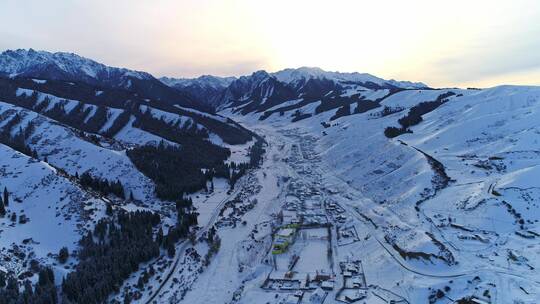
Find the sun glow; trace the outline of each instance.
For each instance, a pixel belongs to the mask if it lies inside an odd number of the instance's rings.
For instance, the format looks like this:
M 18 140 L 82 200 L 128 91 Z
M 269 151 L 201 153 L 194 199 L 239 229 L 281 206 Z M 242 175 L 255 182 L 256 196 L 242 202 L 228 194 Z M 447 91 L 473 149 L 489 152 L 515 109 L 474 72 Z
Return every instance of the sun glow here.
M 526 27 L 524 24 L 530 23 L 534 16 L 539 16 L 539 10 L 522 10 L 525 3 L 504 3 L 488 6 L 489 1 L 456 1 L 443 3 L 439 1 L 334 1 L 330 3 L 326 1 L 274 1 L 263 7 L 259 6 L 257 19 L 263 26 L 263 35 L 269 40 L 272 51 L 272 67 L 276 69 L 293 66 L 319 66 L 325 69 L 347 71 L 363 71 L 386 77 L 414 80 L 430 79 L 433 85 L 458 85 L 465 82 L 462 75 L 477 59 L 480 70 L 483 64 L 488 65 L 491 58 L 482 58 L 484 52 L 491 48 L 496 48 L 500 41 L 494 38 L 502 36 L 511 36 L 516 39 L 516 31 L 506 24 L 521 25 L 527 31 L 538 30 L 539 26 Z M 458 68 L 452 66 L 451 76 L 445 70 L 447 64 L 456 65 L 458 60 L 467 64 Z M 518 15 L 510 13 L 514 11 L 521 11 Z
M 434 86 L 494 85 L 490 78 L 509 83 L 524 79 L 530 84 L 539 84 L 540 80 L 531 72 L 540 69 L 540 43 L 540 4 L 535 0 L 514 0 L 443 1 L 413 0 L 409 1 L 387 0 L 378 1 L 350 0 L 323 1 L 319 0 L 271 1 L 234 0 L 226 1 L 214 0 L 104 1 L 79 2 L 75 1 L 56 5 L 37 0 L 25 2 L 7 0 L 0 5 L 0 19 L 6 24 L 0 28 L 0 47 L 73 51 L 102 61 L 108 64 L 149 71 L 159 76 L 196 76 L 201 74 L 242 75 L 260 69 L 273 71 L 289 67 L 316 66 L 329 70 L 369 72 L 380 77 L 422 81 Z

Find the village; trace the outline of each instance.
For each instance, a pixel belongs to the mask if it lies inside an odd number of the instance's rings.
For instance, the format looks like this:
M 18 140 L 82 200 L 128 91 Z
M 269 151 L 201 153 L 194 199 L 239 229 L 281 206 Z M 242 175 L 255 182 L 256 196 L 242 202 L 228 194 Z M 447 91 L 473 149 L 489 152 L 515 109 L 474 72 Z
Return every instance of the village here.
M 276 294 L 276 304 L 289 304 L 358 303 L 372 303 L 374 299 L 378 303 L 408 303 L 404 298 L 390 291 L 374 285 L 370 285 L 364 271 L 361 259 L 354 257 L 342 257 L 337 253 L 341 248 L 360 241 L 355 224 L 355 219 L 337 202 L 332 197 L 332 192 L 322 186 L 321 176 L 310 164 L 319 161 L 311 149 L 310 142 L 299 141 L 303 144 L 292 146 L 290 155 L 285 161 L 298 173 L 290 178 L 282 208 L 276 215 L 272 227 L 272 245 L 266 260 L 272 269 L 260 287 L 264 291 Z
M 237 255 L 233 260 L 222 260 L 219 268 L 239 270 L 237 274 L 231 273 L 228 282 L 238 278 L 240 287 L 230 292 L 232 300 L 227 304 L 253 303 L 276 304 L 334 304 L 347 303 L 370 304 L 428 303 L 491 304 L 495 286 L 485 279 L 485 273 L 447 273 L 442 265 L 440 273 L 427 269 L 438 260 L 419 259 L 412 254 L 403 256 L 384 236 L 395 227 L 389 226 L 388 231 L 375 216 L 381 210 L 375 206 L 372 214 L 358 207 L 366 203 L 362 196 L 350 191 L 346 181 L 337 179 L 327 173 L 328 168 L 321 164 L 320 153 L 313 150 L 315 138 L 295 132 L 282 131 L 287 139 L 291 139 L 288 145 L 282 143 L 276 146 L 276 152 L 271 159 L 280 166 L 273 169 L 273 175 L 260 174 L 258 178 L 275 188 L 271 191 L 267 191 L 265 196 L 254 196 L 247 192 L 237 196 L 232 204 L 224 203 L 216 227 L 224 231 L 237 227 L 249 232 L 248 241 L 242 242 L 240 246 L 229 246 L 229 250 Z M 407 281 L 416 278 L 432 279 L 436 283 L 419 293 Z M 465 297 L 467 303 L 454 296 L 466 289 L 476 290 Z M 249 183 L 248 188 L 258 189 L 259 182 Z M 256 217 L 249 216 L 252 209 L 261 212 Z M 520 261 L 520 255 L 512 253 L 508 255 Z M 213 299 L 210 294 L 204 299 Z M 259 223 L 250 228 L 252 222 Z

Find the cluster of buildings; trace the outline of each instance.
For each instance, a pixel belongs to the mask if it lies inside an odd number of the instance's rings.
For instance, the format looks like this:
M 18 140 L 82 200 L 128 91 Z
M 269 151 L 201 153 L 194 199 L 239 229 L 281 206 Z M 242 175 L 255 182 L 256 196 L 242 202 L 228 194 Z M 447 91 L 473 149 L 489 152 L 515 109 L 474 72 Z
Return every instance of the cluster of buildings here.
M 302 291 L 298 291 L 292 294 L 288 294 L 287 297 L 279 304 L 297 304 L 301 303 L 318 304 L 323 304 L 328 294 L 328 293 L 318 287 L 313 293 L 307 294 Z
M 320 288 L 326 291 L 330 291 L 334 289 L 335 283 L 334 275 L 325 270 L 315 270 L 314 272 L 308 273 L 300 273 L 293 271 L 275 271 L 270 275 L 267 278 L 261 287 L 266 290 L 285 291 L 313 291 Z
M 365 277 L 361 261 L 359 259 L 354 261 L 348 261 L 339 263 L 340 268 L 343 279 L 343 285 L 336 295 L 336 300 L 345 303 L 353 303 L 362 300 L 368 296 L 368 288 Z
M 325 208 L 327 213 L 332 219 L 334 223 L 341 224 L 345 224 L 349 219 L 346 213 L 344 208 L 343 208 L 338 204 L 334 202 L 328 200 L 326 201 L 325 202 Z
M 323 304 L 330 291 L 335 290 L 336 278 L 332 268 L 333 263 L 332 258 L 331 233 L 329 229 L 331 223 L 325 208 L 320 190 L 320 181 L 309 164 L 304 163 L 304 159 L 312 159 L 317 156 L 306 148 L 293 145 L 291 155 L 287 160 L 293 169 L 304 177 L 290 181 L 288 185 L 288 195 L 282 209 L 277 216 L 273 231 L 273 241 L 270 254 L 272 259 L 274 269 L 268 275 L 261 288 L 268 291 L 282 292 L 287 294 L 278 304 Z
M 351 226 L 341 226 L 337 228 L 337 244 L 340 246 L 348 245 L 353 243 L 359 241 L 359 238 L 356 229 L 354 225 L 349 225 Z
M 321 204 L 315 200 L 311 199 L 306 203 L 306 197 L 302 197 L 287 203 L 277 217 L 278 228 L 275 228 L 271 253 L 274 269 L 269 275 L 261 287 L 266 290 L 273 291 L 287 292 L 288 294 L 281 304 L 305 303 L 322 304 L 330 291 L 334 289 L 335 281 L 335 275 L 331 272 L 327 256 L 327 251 L 330 247 L 330 236 L 327 217 Z

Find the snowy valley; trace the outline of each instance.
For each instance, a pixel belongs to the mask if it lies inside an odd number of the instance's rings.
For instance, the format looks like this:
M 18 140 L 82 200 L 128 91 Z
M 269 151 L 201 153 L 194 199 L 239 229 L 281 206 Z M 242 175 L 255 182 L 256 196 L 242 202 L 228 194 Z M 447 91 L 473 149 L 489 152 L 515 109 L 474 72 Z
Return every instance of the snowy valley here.
M 424 83 L 381 79 L 369 74 L 329 72 L 316 68 L 288 69 L 273 73 L 262 71 L 238 78 L 205 76 L 194 79 L 155 78 L 148 73 L 112 68 L 73 54 L 17 50 L 0 54 L 0 190 L 6 189 L 0 207 L 0 303 L 30 299 L 28 303 L 69 303 L 242 303 L 249 304 L 414 303 L 540 303 L 540 182 L 540 86 L 501 86 L 485 89 L 431 88 Z

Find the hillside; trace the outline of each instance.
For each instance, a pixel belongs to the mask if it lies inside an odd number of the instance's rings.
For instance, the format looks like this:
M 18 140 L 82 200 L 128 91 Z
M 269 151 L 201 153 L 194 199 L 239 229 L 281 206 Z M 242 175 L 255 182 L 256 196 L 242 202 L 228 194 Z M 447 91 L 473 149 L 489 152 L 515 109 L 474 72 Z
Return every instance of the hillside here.
M 350 111 L 350 115 L 339 115 L 341 109 L 316 111 L 324 102 L 324 98 L 312 105 L 286 101 L 275 107 L 283 109 L 283 113 L 254 113 L 234 116 L 239 120 L 266 133 L 290 140 L 302 149 L 306 164 L 299 166 L 299 174 L 305 178 L 320 176 L 320 194 L 345 208 L 347 220 L 339 226 L 354 226 L 362 241 L 338 249 L 336 260 L 360 259 L 369 282 L 407 298 L 412 303 L 443 303 L 435 293 L 439 288 L 445 296 L 453 299 L 477 297 L 491 303 L 534 302 L 538 295 L 537 252 L 539 194 L 534 180 L 539 163 L 536 138 L 540 91 L 538 87 L 502 86 L 483 90 L 464 90 L 458 89 L 430 90 L 404 89 L 377 99 L 377 105 L 364 111 Z M 247 302 L 263 295 L 254 286 L 243 294 Z M 397 135 L 385 131 L 390 127 L 402 130 Z M 235 109 L 227 109 L 223 113 L 235 113 Z M 297 120 L 296 111 L 305 115 Z M 501 287 L 512 291 L 503 294 Z M 312 149 L 311 154 L 305 154 L 306 149 Z
M 85 302 L 90 299 L 102 301 L 115 294 L 126 297 L 127 293 L 111 287 L 122 284 L 140 263 L 167 259 L 167 250 L 173 250 L 179 240 L 185 240 L 197 223 L 198 214 L 189 196 L 193 193 L 214 191 L 214 182 L 219 185 L 219 192 L 233 191 L 234 185 L 256 161 L 255 147 L 262 147 L 262 139 L 228 118 L 199 110 L 204 108 L 185 104 L 151 94 L 144 94 L 137 88 L 107 81 L 114 79 L 137 77 L 145 81 L 152 78 L 148 74 L 107 67 L 76 55 L 18 50 L 1 54 L 7 78 L 0 78 L 0 145 L 2 156 L 2 180 L 0 185 L 6 192 L 0 200 L 0 282 L 8 282 L 6 289 L 0 288 L 1 301 L 19 301 L 20 296 L 41 302 L 41 296 L 52 296 L 51 282 L 64 291 L 64 301 Z M 118 258 L 132 259 L 130 266 L 115 265 L 110 256 L 97 256 L 93 246 L 104 246 L 103 250 L 117 253 Z M 48 283 L 40 286 L 41 295 L 15 292 L 13 286 L 21 286 L 44 280 L 45 276 Z M 96 274 L 111 284 L 85 284 L 85 288 L 94 292 L 81 292 L 79 280 L 87 281 Z M 105 230 L 115 242 L 97 243 L 90 235 L 100 236 Z M 38 68 L 52 63 L 64 72 L 58 74 Z M 97 270 L 94 259 L 99 259 L 106 268 Z M 123 227 L 121 231 L 109 230 L 112 224 Z M 162 241 L 153 240 L 160 230 Z M 123 266 L 121 277 L 113 274 Z M 151 230 L 140 230 L 147 222 Z M 135 241 L 128 235 L 138 235 Z

